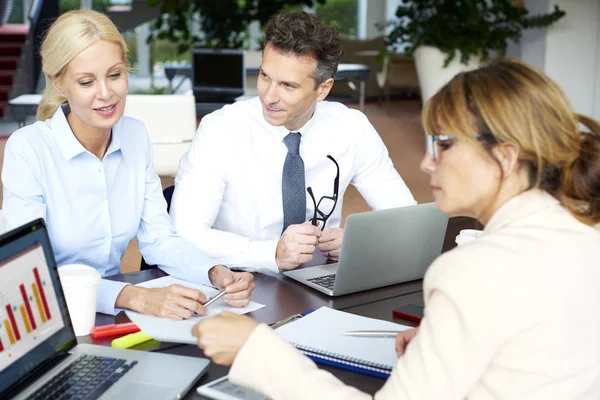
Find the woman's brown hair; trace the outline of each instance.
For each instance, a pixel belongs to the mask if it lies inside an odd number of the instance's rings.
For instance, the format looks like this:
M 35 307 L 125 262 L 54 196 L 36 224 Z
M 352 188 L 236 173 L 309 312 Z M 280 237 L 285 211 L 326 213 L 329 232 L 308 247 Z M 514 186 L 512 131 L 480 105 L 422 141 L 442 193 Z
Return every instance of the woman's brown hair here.
M 494 61 L 478 69 L 458 74 L 426 103 L 422 115 L 422 122 L 428 134 L 449 134 L 487 149 L 495 143 L 513 143 L 519 147 L 519 160 L 528 167 L 530 175 L 530 188 L 539 188 L 553 195 L 579 220 L 592 226 L 600 222 L 600 124 L 591 118 L 576 114 L 558 85 L 543 73 L 519 60 L 503 58 Z M 578 123 L 585 125 L 590 132 L 579 132 Z M 484 141 L 475 139 L 479 135 L 483 135 Z

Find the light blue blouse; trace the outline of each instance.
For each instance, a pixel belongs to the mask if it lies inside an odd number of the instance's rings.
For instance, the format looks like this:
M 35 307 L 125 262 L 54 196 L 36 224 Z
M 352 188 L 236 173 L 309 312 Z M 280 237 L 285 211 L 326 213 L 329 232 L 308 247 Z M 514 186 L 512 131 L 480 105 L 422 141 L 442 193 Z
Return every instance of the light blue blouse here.
M 123 116 L 112 130 L 112 138 L 104 158 L 100 160 L 85 149 L 75 137 L 67 121 L 68 107 L 63 106 L 57 110 L 52 118 L 17 130 L 7 141 L 2 171 L 3 193 L 3 214 L 8 230 L 40 217 L 45 219 L 57 264 L 82 263 L 96 268 L 104 277 L 120 273 L 120 261 L 130 241 L 137 236 L 140 251 L 147 263 L 157 265 L 172 276 L 209 285 L 208 270 L 216 263 L 189 242 L 176 234 L 167 211 L 160 180 L 153 168 L 153 150 L 143 122 Z M 97 312 L 113 314 L 119 310 L 115 308 L 115 299 L 126 284 L 102 279 L 98 293 Z

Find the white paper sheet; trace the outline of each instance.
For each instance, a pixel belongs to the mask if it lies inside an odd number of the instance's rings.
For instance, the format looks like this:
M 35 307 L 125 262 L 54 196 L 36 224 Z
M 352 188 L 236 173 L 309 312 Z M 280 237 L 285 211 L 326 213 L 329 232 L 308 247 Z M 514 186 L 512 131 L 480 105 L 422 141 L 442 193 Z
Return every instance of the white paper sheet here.
M 207 316 L 195 316 L 189 319 L 181 321 L 175 321 L 163 318 L 141 314 L 130 310 L 125 311 L 130 320 L 136 324 L 142 331 L 150 336 L 154 339 L 161 341 L 181 343 L 196 344 L 196 339 L 191 333 L 191 329 L 196 323 L 202 319 L 222 313 L 224 311 L 228 311 L 240 314 L 245 314 L 259 309 L 266 306 L 252 301 L 246 306 L 242 308 L 235 308 L 227 305 L 221 298 L 207 308 L 208 312 Z M 207 299 L 217 294 L 219 291 L 211 287 L 190 282 L 168 276 L 140 283 L 137 286 L 149 288 L 159 288 L 168 286 L 174 284 L 178 284 L 199 290 L 204 293 Z

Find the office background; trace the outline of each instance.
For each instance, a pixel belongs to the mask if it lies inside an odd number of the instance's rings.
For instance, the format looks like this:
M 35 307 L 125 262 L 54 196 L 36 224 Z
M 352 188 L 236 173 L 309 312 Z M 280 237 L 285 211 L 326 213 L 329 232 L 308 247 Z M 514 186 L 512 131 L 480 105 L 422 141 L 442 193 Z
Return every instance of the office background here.
M 556 4 L 566 11 L 566 17 L 547 29 L 525 31 L 520 44 L 509 45 L 508 55 L 519 57 L 544 71 L 563 88 L 577 111 L 600 119 L 600 0 L 525 0 L 514 2 L 524 5 L 532 14 L 550 12 Z M 383 138 L 394 164 L 419 202 L 433 201 L 429 188 L 427 176 L 418 170 L 424 151 L 419 115 L 421 103 L 418 97 L 418 84 L 412 60 L 398 55 L 387 77 L 391 90 L 391 101 L 385 101 L 381 88 L 374 79 L 379 67 L 378 61 L 371 56 L 363 60 L 346 58 L 346 62 L 359 62 L 369 65 L 372 75 L 367 85 L 367 101 L 365 113 Z M 136 72 L 132 77 L 130 92 L 164 93 L 168 84 L 164 75 L 163 60 L 156 60 L 156 48 L 152 49 L 143 43 L 149 31 L 147 20 L 156 17 L 158 9 L 145 7 L 146 0 L 80 0 L 45 0 L 44 2 L 58 2 L 62 11 L 65 7 L 94 6 L 101 5 L 125 33 L 128 42 L 134 51 Z M 391 19 L 402 0 L 328 0 L 329 5 L 335 3 L 349 15 L 337 15 L 318 6 L 313 10 L 339 22 L 344 37 L 346 57 L 364 50 L 375 50 L 382 44 L 381 33 L 374 24 Z M 15 62 L 7 63 L 7 56 L 0 53 L 0 68 L 9 65 L 17 68 L 10 80 L 4 83 L 5 72 L 0 71 L 0 89 L 10 85 L 10 89 L 0 94 L 0 105 L 3 109 L 0 120 L 0 166 L 3 161 L 5 139 L 17 128 L 5 106 L 9 99 L 30 92 L 30 77 L 28 73 L 31 45 L 25 39 L 23 52 Z M 26 26 L 29 18 L 24 11 L 31 7 L 33 0 L 12 0 L 14 6 L 9 23 Z M 356 190 L 350 188 L 345 197 L 344 215 L 369 209 Z M 130 246 L 122 262 L 123 273 L 139 268 L 140 256 L 134 241 Z M 350 107 L 359 108 L 356 100 L 346 82 L 336 82 L 334 93 Z M 260 25 L 250 24 L 247 50 L 259 51 Z M 179 56 L 170 53 L 175 62 L 185 62 L 186 54 Z M 173 177 L 163 176 L 163 188 L 173 183 Z M 189 90 L 189 80 L 178 88 L 178 94 Z M 249 79 L 247 93 L 253 94 L 253 81 Z M 0 35 L 7 29 L 5 24 L 0 30 Z M 34 121 L 31 116 L 26 123 Z M 36 89 L 41 88 L 39 81 Z

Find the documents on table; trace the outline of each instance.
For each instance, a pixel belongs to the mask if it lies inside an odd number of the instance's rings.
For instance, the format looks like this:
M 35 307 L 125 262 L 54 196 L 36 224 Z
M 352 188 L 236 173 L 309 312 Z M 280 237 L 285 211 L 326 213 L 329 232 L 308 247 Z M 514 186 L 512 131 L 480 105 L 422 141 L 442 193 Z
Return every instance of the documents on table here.
M 245 314 L 259 309 L 264 307 L 264 305 L 251 301 L 247 306 L 240 308 L 235 308 L 226 304 L 223 299 L 220 299 L 207 308 L 208 314 L 205 316 L 194 316 L 186 320 L 180 321 L 175 321 L 163 318 L 141 314 L 130 310 L 125 311 L 130 320 L 136 324 L 142 331 L 147 334 L 155 340 L 180 343 L 196 344 L 196 339 L 191 333 L 191 329 L 196 323 L 202 319 L 219 314 L 224 311 L 228 311 L 239 314 Z M 137 286 L 149 288 L 160 288 L 176 284 L 199 290 L 204 293 L 207 299 L 211 298 L 220 291 L 211 287 L 182 280 L 167 276 L 138 284 Z
M 297 320 L 284 325 L 275 331 L 278 335 L 295 346 L 306 355 L 318 363 L 326 364 L 386 379 L 397 362 L 398 357 L 395 350 L 395 337 L 364 338 L 344 335 L 345 332 L 352 331 L 374 330 L 379 331 L 402 331 L 411 328 L 409 327 L 386 321 L 369 318 L 336 310 L 326 307 L 322 307 L 317 310 Z

